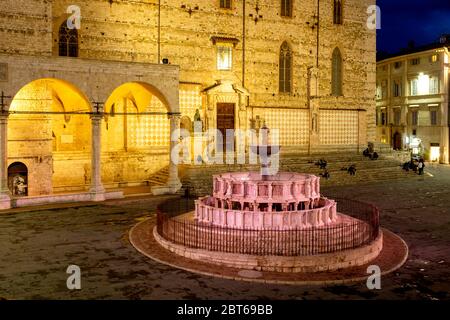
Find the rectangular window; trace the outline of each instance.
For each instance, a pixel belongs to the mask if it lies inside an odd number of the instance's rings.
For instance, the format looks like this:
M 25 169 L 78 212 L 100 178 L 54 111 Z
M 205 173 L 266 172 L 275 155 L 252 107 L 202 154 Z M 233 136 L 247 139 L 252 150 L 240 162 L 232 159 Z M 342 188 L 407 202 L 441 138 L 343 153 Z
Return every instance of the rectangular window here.
M 412 81 L 411 79 L 411 93 L 410 91 L 411 96 L 415 96 L 418 95 L 418 81 L 417 79 L 413 79 Z
M 401 68 L 402 64 L 402 62 L 395 62 L 394 67 L 396 69 L 397 69 Z
M 220 0 L 220 8 L 229 9 L 231 9 L 231 1 L 233 0 Z
M 382 110 L 381 117 L 381 123 L 384 127 L 387 123 L 387 121 L 386 112 L 383 112 Z
M 421 59 L 419 58 L 414 58 L 416 59 L 411 59 L 410 62 L 411 65 L 419 65 L 421 61 Z
M 281 16 L 286 17 L 292 17 L 292 0 L 281 0 Z
M 334 0 L 334 2 L 333 23 L 336 25 L 340 25 L 343 23 L 342 6 L 343 5 L 341 0 Z
M 413 126 L 417 126 L 418 124 L 418 111 L 416 110 L 411 112 L 411 121 L 412 119 L 411 123 Z
M 220 70 L 231 70 L 232 68 L 232 47 L 226 46 L 218 46 L 217 49 L 217 69 Z
M 382 88 L 380 84 L 378 84 L 376 90 L 376 97 L 377 99 L 381 99 L 382 97 Z
M 382 99 L 386 99 L 387 97 L 387 80 L 383 80 L 381 86 L 382 86 L 381 89 L 381 97 Z
M 400 97 L 401 95 L 401 85 L 400 81 L 394 81 L 393 88 L 393 96 L 396 97 Z
M 437 125 L 437 111 L 435 110 L 431 110 L 430 113 L 430 119 L 431 125 Z
M 399 109 L 395 109 L 394 112 L 394 124 L 398 126 L 399 124 L 400 126 L 401 116 L 401 111 Z
M 432 94 L 438 94 L 439 92 L 439 81 L 438 77 L 432 77 L 430 78 L 429 93 Z
M 435 55 L 430 56 L 430 61 L 431 63 L 435 63 L 435 62 L 439 61 L 439 56 L 437 54 L 433 54 Z

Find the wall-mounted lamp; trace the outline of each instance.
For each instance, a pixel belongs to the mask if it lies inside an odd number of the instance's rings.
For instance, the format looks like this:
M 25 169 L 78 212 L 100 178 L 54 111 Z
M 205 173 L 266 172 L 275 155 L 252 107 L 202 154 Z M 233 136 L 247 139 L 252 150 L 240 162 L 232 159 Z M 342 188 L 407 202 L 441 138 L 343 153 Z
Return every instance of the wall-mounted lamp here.
M 188 6 L 184 4 L 182 4 L 181 7 L 181 9 L 183 9 L 191 16 L 194 12 L 199 10 L 199 6 L 195 6 L 193 9 L 191 6 Z
M 316 14 L 311 17 L 311 18 L 313 21 L 314 22 L 307 21 L 306 24 L 313 30 L 318 27 L 319 23 L 318 19 L 318 15 Z
M 257 23 L 257 22 L 263 18 L 263 16 L 259 14 L 260 9 L 261 10 L 258 3 L 256 3 L 255 10 L 256 13 L 254 14 L 249 14 L 249 18 L 250 16 L 255 22 L 256 25 Z

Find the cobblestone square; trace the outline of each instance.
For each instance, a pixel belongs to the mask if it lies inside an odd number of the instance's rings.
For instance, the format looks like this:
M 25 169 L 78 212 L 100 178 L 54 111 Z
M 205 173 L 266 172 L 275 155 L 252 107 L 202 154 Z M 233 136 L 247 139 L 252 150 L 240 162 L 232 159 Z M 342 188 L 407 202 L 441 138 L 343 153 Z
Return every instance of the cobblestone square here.
M 268 285 L 212 278 L 175 269 L 155 262 L 143 256 L 132 247 L 128 239 L 128 232 L 133 225 L 154 214 L 156 205 L 168 197 L 135 198 L 119 201 L 111 201 L 97 205 L 88 204 L 71 207 L 25 212 L 0 213 L 0 257 L 0 297 L 6 299 L 402 299 L 440 300 L 449 298 L 450 284 L 450 207 L 450 167 L 428 165 L 427 170 L 433 177 L 426 176 L 422 179 L 407 179 L 371 184 L 322 188 L 325 195 L 351 196 L 359 200 L 373 203 L 380 207 L 382 226 L 401 236 L 408 244 L 410 251 L 408 260 L 403 267 L 394 273 L 383 277 L 381 281 L 382 290 L 368 290 L 365 283 L 325 287 L 304 286 Z M 80 266 L 82 290 L 69 291 L 66 286 L 67 267 L 73 264 Z

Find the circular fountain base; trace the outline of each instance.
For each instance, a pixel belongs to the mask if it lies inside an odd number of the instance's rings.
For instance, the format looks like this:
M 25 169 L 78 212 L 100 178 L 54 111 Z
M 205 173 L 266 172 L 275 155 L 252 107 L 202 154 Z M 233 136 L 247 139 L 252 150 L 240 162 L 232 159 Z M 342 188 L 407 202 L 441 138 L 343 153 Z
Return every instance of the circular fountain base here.
M 382 250 L 383 242 L 382 231 L 379 235 L 376 240 L 365 246 L 354 249 L 345 250 L 332 253 L 304 256 L 281 256 L 269 255 L 265 256 L 219 252 L 190 248 L 175 244 L 166 240 L 158 234 L 155 227 L 153 231 L 153 236 L 160 245 L 171 252 L 189 259 L 200 261 L 222 267 L 225 266 L 235 268 L 248 270 L 265 271 L 289 273 L 297 273 L 329 271 L 358 266 L 368 263 L 376 258 Z
M 213 253 L 205 250 L 192 249 L 176 245 L 165 240 L 156 232 L 156 221 L 153 217 L 134 226 L 129 235 L 131 243 L 139 252 L 156 261 L 173 267 L 200 274 L 228 279 L 268 283 L 299 285 L 339 284 L 358 281 L 366 281 L 368 276 L 367 269 L 369 265 L 376 265 L 380 267 L 383 275 L 393 272 L 403 265 L 408 255 L 408 247 L 402 239 L 391 232 L 384 229 L 378 238 L 370 244 L 366 246 L 334 253 L 300 257 L 257 256 L 234 254 Z
M 213 175 L 213 195 L 192 201 L 180 199 L 164 202 L 158 208 L 156 225 L 149 223 L 146 230 L 136 231 L 137 236 L 130 239 L 141 252 L 155 251 L 146 243 L 153 243 L 160 249 L 156 251 L 175 265 L 184 260 L 187 265 L 196 266 L 213 274 L 236 273 L 235 277 L 246 277 L 257 279 L 258 272 L 285 279 L 294 276 L 309 274 L 339 273 L 343 270 L 356 269 L 375 262 L 383 251 L 386 235 L 381 231 L 379 221 L 379 210 L 373 205 L 350 199 L 328 199 L 320 194 L 320 178 L 312 175 L 284 172 L 262 179 L 260 174 L 255 172 L 236 172 Z M 139 242 L 142 237 L 146 237 L 145 241 Z

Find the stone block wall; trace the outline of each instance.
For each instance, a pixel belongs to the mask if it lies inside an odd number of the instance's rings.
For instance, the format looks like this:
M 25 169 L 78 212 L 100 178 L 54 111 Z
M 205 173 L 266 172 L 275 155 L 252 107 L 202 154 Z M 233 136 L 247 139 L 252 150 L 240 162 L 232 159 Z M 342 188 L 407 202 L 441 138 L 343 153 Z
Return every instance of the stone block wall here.
M 216 116 L 215 102 L 236 102 L 236 128 L 247 129 L 257 113 L 267 120 L 268 125 L 282 130 L 282 143 L 304 151 L 312 141 L 316 150 L 335 151 L 346 146 L 363 145 L 375 139 L 375 32 L 367 27 L 367 9 L 375 0 L 344 0 L 344 25 L 333 25 L 332 1 L 320 2 L 320 23 L 317 66 L 317 29 L 313 29 L 317 7 L 316 0 L 293 1 L 293 16 L 288 18 L 280 16 L 280 2 L 276 0 L 260 0 L 256 11 L 256 2 L 246 2 L 245 16 L 241 1 L 233 1 L 233 9 L 220 9 L 218 0 L 199 0 L 195 2 L 179 0 L 161 0 L 160 30 L 158 27 L 158 0 L 80 0 L 75 3 L 81 10 L 81 27 L 79 31 L 79 58 L 58 57 L 58 32 L 61 25 L 70 16 L 66 9 L 74 3 L 70 0 L 5 0 L 0 3 L 0 63 L 7 63 L 6 80 L 0 76 L 0 89 L 13 96 L 20 88 L 31 81 L 47 77 L 62 79 L 71 83 L 90 101 L 106 101 L 113 91 L 126 82 L 139 81 L 150 83 L 161 90 L 172 110 L 180 105 L 182 114 L 192 121 L 196 110 L 200 111 L 206 127 L 214 129 Z M 289 95 L 278 92 L 280 46 L 285 40 L 289 45 L 293 53 L 292 91 Z M 343 97 L 331 97 L 331 66 L 332 52 L 337 46 L 343 56 Z M 140 151 L 130 145 L 121 146 L 126 137 L 120 127 L 114 127 L 111 119 L 103 146 L 105 152 Z M 217 44 L 213 42 L 214 37 L 226 38 L 233 43 L 232 69 L 228 71 L 217 71 Z M 168 154 L 147 156 L 145 150 L 142 158 L 131 156 L 130 165 L 140 167 L 146 174 L 167 164 Z M 54 142 L 51 136 L 31 147 L 21 143 L 9 150 L 26 148 L 34 159 L 50 157 Z M 83 182 L 88 161 L 76 158 L 76 177 L 52 180 L 55 185 L 63 185 L 70 181 Z M 314 93 L 314 107 L 307 98 L 307 69 L 317 67 L 318 91 Z M 60 145 L 57 151 L 66 152 L 68 164 L 72 161 L 72 152 L 89 152 L 89 144 L 82 150 Z M 317 108 L 318 131 L 311 138 L 312 107 Z M 217 89 L 213 95 L 205 90 L 215 85 L 218 81 L 229 84 Z M 161 58 L 167 58 L 172 66 L 157 66 L 159 48 Z M 122 168 L 106 174 L 105 179 L 114 181 Z M 86 145 L 89 141 L 86 135 L 79 143 Z M 107 161 L 113 167 L 115 156 Z M 54 164 L 56 172 L 64 167 Z M 341 135 L 332 130 L 344 129 Z M 139 178 L 130 172 L 129 179 Z M 10 157 L 25 155 L 24 151 Z M 163 124 L 161 130 L 166 131 L 168 126 Z M 157 145 L 163 147 L 167 145 L 166 141 Z M 255 23 L 254 16 L 262 16 Z M 38 148 L 46 149 L 43 154 Z
M 232 9 L 220 9 L 219 1 L 201 0 L 194 3 L 178 0 L 161 0 L 160 57 L 169 59 L 170 63 L 180 65 L 180 82 L 198 83 L 204 87 L 212 85 L 217 80 L 230 80 L 234 83 L 241 84 L 249 91 L 249 107 L 273 107 L 308 108 L 307 92 L 307 68 L 316 65 L 316 29 L 312 29 L 317 9 L 317 1 L 293 1 L 293 15 L 289 18 L 280 16 L 280 3 L 276 0 L 263 0 L 258 2 L 260 19 L 255 23 L 256 3 L 247 3 L 245 9 L 245 33 L 243 27 L 243 9 L 241 1 L 233 1 Z M 375 75 L 375 32 L 367 28 L 367 9 L 376 0 L 349 0 L 344 2 L 344 25 L 333 25 L 333 1 L 321 2 L 320 13 L 318 82 L 319 108 L 366 109 L 367 140 L 375 140 L 375 113 L 374 109 Z M 76 3 L 81 8 L 80 58 L 154 63 L 158 63 L 158 0 L 125 1 L 81 0 Z M 70 16 L 66 9 L 74 3 L 69 0 L 46 1 L 42 0 L 20 1 L 5 0 L 2 4 L 3 21 L 2 38 L 6 40 L 0 51 L 7 54 L 57 55 L 58 34 L 59 26 Z M 293 52 L 292 94 L 278 94 L 278 68 L 280 45 L 287 40 Z M 233 51 L 233 66 L 231 71 L 218 71 L 216 67 L 216 46 L 211 39 L 215 36 L 234 38 L 237 42 Z M 343 59 L 344 97 L 331 97 L 331 55 L 336 46 L 340 49 Z M 245 61 L 242 60 L 245 41 Z M 190 14 L 188 8 L 194 9 Z

